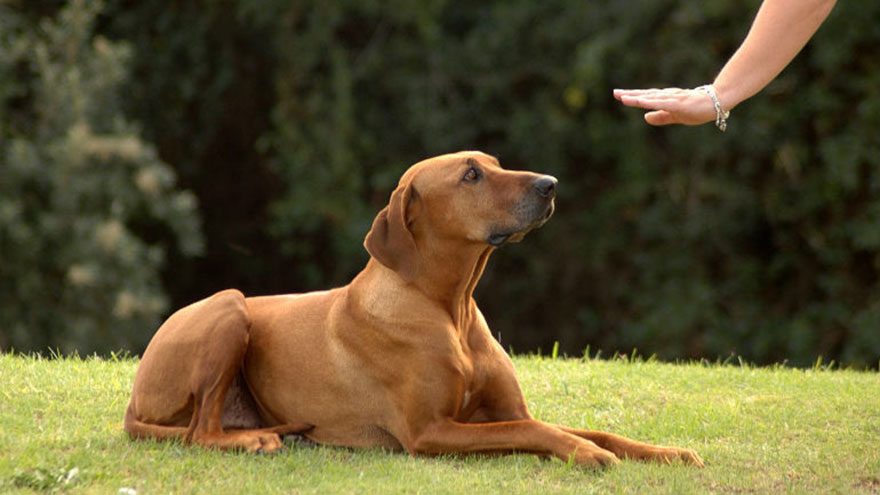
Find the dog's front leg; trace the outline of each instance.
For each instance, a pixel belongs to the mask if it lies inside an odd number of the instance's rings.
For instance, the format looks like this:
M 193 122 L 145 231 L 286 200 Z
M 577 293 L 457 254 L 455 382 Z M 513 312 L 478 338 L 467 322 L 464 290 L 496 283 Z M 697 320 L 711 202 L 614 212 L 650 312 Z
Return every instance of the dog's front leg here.
M 526 452 L 544 455 L 552 455 L 564 461 L 572 460 L 575 464 L 590 466 L 604 466 L 619 463 L 618 458 L 611 452 L 599 447 L 593 442 L 565 432 L 559 429 L 536 420 L 530 419 L 484 423 L 461 423 L 445 417 L 423 427 L 407 448 L 412 454 L 474 453 L 483 452 Z
M 694 450 L 672 447 L 657 446 L 632 440 L 618 435 L 598 431 L 582 430 L 561 426 L 555 426 L 565 432 L 590 441 L 604 449 L 613 452 L 617 457 L 668 463 L 678 461 L 699 467 L 704 467 L 703 461 Z

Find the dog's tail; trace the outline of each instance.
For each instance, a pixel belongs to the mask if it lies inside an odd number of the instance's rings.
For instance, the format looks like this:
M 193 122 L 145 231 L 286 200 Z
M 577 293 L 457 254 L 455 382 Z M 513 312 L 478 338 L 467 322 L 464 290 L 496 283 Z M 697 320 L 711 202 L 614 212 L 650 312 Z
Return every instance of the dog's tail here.
M 185 441 L 191 439 L 190 427 L 158 425 L 144 422 L 138 419 L 132 404 L 130 403 L 125 414 L 123 428 L 132 439 L 144 439 L 148 438 L 163 439 L 181 439 Z

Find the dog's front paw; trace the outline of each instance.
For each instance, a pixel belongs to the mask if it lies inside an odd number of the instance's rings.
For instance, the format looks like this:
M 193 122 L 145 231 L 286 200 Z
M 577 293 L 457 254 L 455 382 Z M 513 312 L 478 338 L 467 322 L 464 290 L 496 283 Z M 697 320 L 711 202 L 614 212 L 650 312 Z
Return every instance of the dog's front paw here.
M 263 454 L 269 454 L 274 453 L 282 449 L 283 445 L 278 434 L 267 432 L 256 432 L 249 432 L 243 443 L 245 450 L 250 453 Z
M 687 449 L 672 447 L 658 447 L 656 452 L 651 455 L 652 459 L 661 462 L 667 463 L 669 464 L 679 462 L 697 467 L 704 468 L 704 462 L 696 452 L 692 449 Z
M 596 447 L 579 447 L 573 455 L 571 460 L 577 465 L 594 467 L 609 467 L 620 463 L 619 458 L 612 452 Z

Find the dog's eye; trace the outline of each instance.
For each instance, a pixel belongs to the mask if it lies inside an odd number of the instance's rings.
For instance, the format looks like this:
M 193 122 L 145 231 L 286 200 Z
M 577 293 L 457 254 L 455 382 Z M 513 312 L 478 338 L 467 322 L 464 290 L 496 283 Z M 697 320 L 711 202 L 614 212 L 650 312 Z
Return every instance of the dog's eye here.
M 474 167 L 470 167 L 466 172 L 461 181 L 468 182 L 475 182 L 481 178 L 482 174 L 478 168 Z

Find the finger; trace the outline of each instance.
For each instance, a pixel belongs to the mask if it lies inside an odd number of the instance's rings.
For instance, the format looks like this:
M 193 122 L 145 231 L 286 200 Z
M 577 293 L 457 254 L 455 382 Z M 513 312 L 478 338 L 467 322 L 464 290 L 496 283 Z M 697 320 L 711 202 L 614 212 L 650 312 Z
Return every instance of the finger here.
M 619 100 L 621 97 L 628 96 L 632 97 L 665 96 L 684 93 L 687 91 L 680 88 L 671 87 L 660 89 L 656 88 L 644 89 L 614 89 L 613 92 L 614 97 Z
M 642 97 L 622 96 L 620 101 L 626 106 L 641 108 L 652 110 L 663 110 L 674 111 L 681 106 L 681 99 L 678 97 L 650 97 L 648 96 Z
M 638 97 L 651 94 L 658 91 L 657 89 L 614 89 L 613 92 L 614 97 L 619 100 L 623 97 Z
M 633 107 L 641 108 L 645 108 L 645 100 L 637 96 L 624 95 L 620 97 L 621 103 L 626 106 Z
M 674 115 L 669 112 L 663 110 L 659 110 L 646 113 L 644 117 L 646 122 L 651 125 L 658 126 L 663 126 L 678 123 Z

